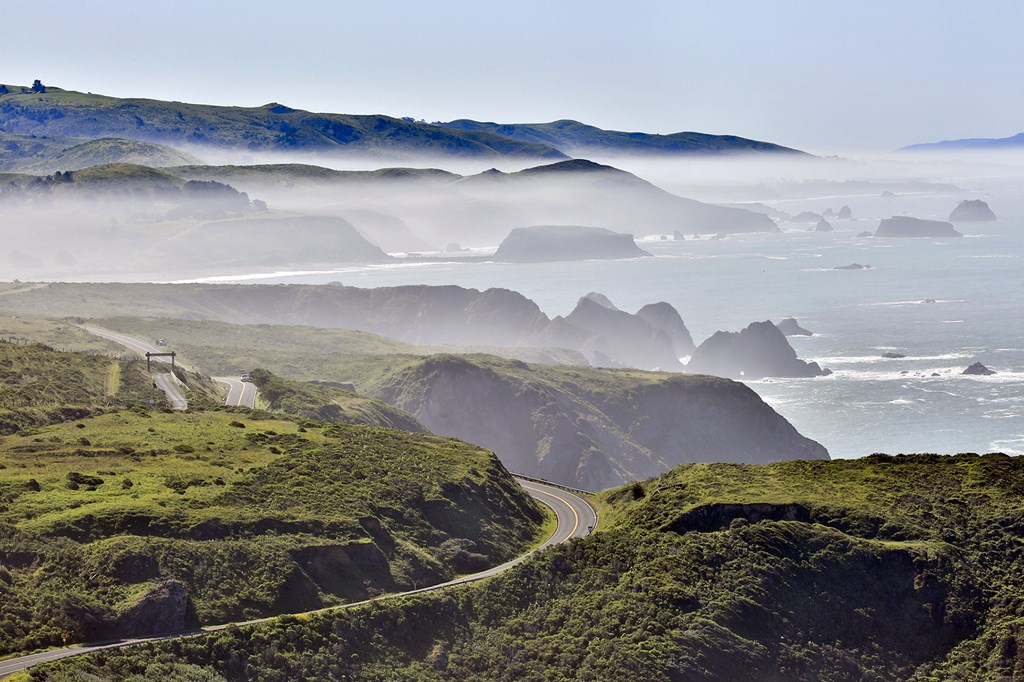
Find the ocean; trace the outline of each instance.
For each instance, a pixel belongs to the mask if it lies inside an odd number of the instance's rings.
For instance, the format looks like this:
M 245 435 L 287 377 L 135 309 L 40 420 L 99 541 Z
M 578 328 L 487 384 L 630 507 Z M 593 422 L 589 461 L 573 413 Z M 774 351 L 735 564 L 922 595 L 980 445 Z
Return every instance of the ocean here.
M 646 237 L 637 242 L 655 258 L 534 264 L 464 263 L 395 264 L 345 268 L 327 272 L 269 273 L 207 280 L 258 283 L 342 283 L 360 288 L 412 284 L 454 284 L 471 288 L 506 287 L 535 300 L 549 316 L 569 313 L 580 296 L 592 291 L 603 293 L 619 308 L 632 312 L 648 302 L 667 301 L 677 308 L 698 344 L 717 330 L 737 331 L 753 321 L 794 317 L 815 335 L 789 338 L 799 357 L 832 369 L 832 376 L 809 379 L 767 379 L 747 384 L 805 435 L 822 443 L 834 458 L 853 458 L 873 453 L 962 452 L 1024 454 L 1024 194 L 1009 185 L 996 195 L 967 191 L 945 194 L 808 198 L 771 204 L 790 213 L 851 205 L 855 221 L 832 220 L 834 233 L 807 232 L 809 226 L 782 222 L 783 234 L 738 235 L 719 240 Z M 863 231 L 874 232 L 880 218 L 902 214 L 944 220 L 959 201 L 968 198 L 984 198 L 1001 219 L 993 223 L 959 223 L 962 239 L 881 239 L 856 237 Z M 987 377 L 961 375 L 962 370 L 978 360 L 998 373 Z M 861 270 L 835 270 L 852 262 L 871 266 Z M 887 350 L 907 356 L 898 360 L 881 357 Z

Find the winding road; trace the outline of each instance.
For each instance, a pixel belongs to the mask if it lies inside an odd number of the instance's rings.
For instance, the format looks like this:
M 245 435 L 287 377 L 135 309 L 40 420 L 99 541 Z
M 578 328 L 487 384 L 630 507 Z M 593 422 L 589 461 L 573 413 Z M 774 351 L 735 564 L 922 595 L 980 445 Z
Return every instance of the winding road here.
M 143 356 L 147 353 L 158 353 L 167 351 L 140 339 L 106 329 L 89 325 L 79 325 L 83 330 L 119 344 Z M 228 385 L 228 392 L 224 403 L 229 406 L 240 406 L 255 408 L 257 390 L 254 384 L 227 377 L 212 377 L 215 381 Z M 157 388 L 163 391 L 173 409 L 188 409 L 188 404 L 177 379 L 172 373 L 156 373 L 153 378 Z M 155 362 L 170 363 L 170 359 L 163 357 L 151 358 Z M 192 368 L 177 362 L 177 365 L 191 372 Z
M 505 571 L 547 547 L 567 541 L 575 537 L 584 537 L 597 526 L 598 518 L 594 509 L 580 496 L 559 487 L 517 477 L 517 481 L 535 499 L 552 509 L 556 516 L 557 526 L 550 538 L 538 547 L 510 561 L 478 573 L 465 576 L 443 583 L 400 593 L 385 595 L 364 601 L 324 608 L 308 613 L 314 613 L 351 608 L 372 602 L 429 592 L 490 578 Z M 101 644 L 75 646 L 36 653 L 0 661 L 0 679 L 29 668 L 37 664 L 107 649 L 126 647 L 142 643 L 184 637 L 196 636 L 226 628 L 230 625 L 245 626 L 272 621 L 282 616 L 272 617 L 238 623 L 207 626 L 198 630 L 147 637 L 120 640 Z
M 230 406 L 242 406 L 251 408 L 255 408 L 255 404 L 257 393 L 257 389 L 256 385 L 250 382 L 244 382 L 236 378 L 224 377 L 210 377 L 215 381 L 225 384 L 229 387 L 228 393 L 225 399 L 225 405 Z

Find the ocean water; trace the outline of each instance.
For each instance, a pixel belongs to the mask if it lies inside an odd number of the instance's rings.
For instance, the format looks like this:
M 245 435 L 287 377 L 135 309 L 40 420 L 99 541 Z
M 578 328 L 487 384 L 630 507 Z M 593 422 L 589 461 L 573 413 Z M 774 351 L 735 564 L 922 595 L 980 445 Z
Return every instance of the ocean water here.
M 851 205 L 856 221 L 834 220 L 835 233 L 808 233 L 806 225 L 784 224 L 784 234 L 732 236 L 724 240 L 643 238 L 637 242 L 655 258 L 519 265 L 492 263 L 441 263 L 343 268 L 331 272 L 269 273 L 217 281 L 320 283 L 339 281 L 351 286 L 370 287 L 410 284 L 454 284 L 474 288 L 503 287 L 522 292 L 551 316 L 570 312 L 579 297 L 593 290 L 605 294 L 620 308 L 631 312 L 649 302 L 666 301 L 677 307 L 698 344 L 717 330 L 737 331 L 753 321 L 794 317 L 815 336 L 789 338 L 799 357 L 832 369 L 832 376 L 810 379 L 769 379 L 748 384 L 804 434 L 826 445 L 833 457 L 850 458 L 877 452 L 994 452 L 1024 455 L 1024 197 L 1011 188 L 994 197 L 964 192 L 951 195 L 816 198 L 775 204 L 790 213 Z M 904 214 L 944 219 L 960 199 L 983 196 L 1001 218 L 997 223 L 959 223 L 962 239 L 880 239 L 855 237 L 862 231 L 875 231 L 879 217 Z M 961 370 L 978 360 L 998 373 L 989 377 L 963 376 Z M 864 270 L 835 270 L 853 262 L 872 266 Z M 907 355 L 902 359 L 882 359 L 887 350 Z

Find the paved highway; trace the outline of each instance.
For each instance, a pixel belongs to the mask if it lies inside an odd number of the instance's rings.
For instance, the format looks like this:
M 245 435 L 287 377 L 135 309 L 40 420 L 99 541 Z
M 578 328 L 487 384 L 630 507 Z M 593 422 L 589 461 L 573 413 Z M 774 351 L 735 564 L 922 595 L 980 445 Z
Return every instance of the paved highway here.
M 83 330 L 122 345 L 139 354 L 166 352 L 167 348 L 161 348 L 140 339 L 90 325 L 80 325 Z M 228 385 L 229 389 L 225 404 L 231 406 L 255 407 L 257 390 L 254 384 L 227 377 L 213 377 L 214 380 Z M 187 409 L 188 404 L 176 380 L 169 374 L 156 374 L 154 378 L 157 387 L 164 392 L 170 405 L 175 409 Z M 170 358 L 159 357 L 151 359 L 155 362 L 170 363 Z M 189 367 L 179 362 L 177 365 L 189 371 L 193 371 Z
M 216 381 L 228 385 L 229 389 L 228 393 L 225 399 L 225 405 L 232 406 L 242 406 L 251 408 L 255 408 L 255 404 L 257 393 L 257 389 L 254 383 L 248 382 L 243 382 L 236 378 L 224 377 L 211 377 Z
M 133 337 L 128 336 L 101 328 L 88 325 L 81 325 L 81 328 L 88 332 L 122 345 L 144 357 L 147 352 L 152 353 L 166 352 L 166 350 Z M 181 390 L 178 380 L 170 373 L 154 373 L 154 382 L 157 388 L 164 392 L 168 402 L 173 409 L 184 410 L 188 408 L 188 402 Z M 152 358 L 152 361 L 170 364 L 172 358 L 162 357 Z M 183 365 L 175 363 L 185 369 L 189 369 Z
M 455 579 L 444 583 L 355 603 L 321 609 L 317 612 L 349 608 L 374 601 L 428 592 L 476 581 L 494 576 L 523 561 L 540 550 L 576 537 L 585 537 L 597 524 L 597 515 L 593 508 L 580 496 L 557 487 L 536 482 L 517 479 L 522 486 L 531 496 L 552 509 L 556 516 L 557 526 L 551 537 L 540 546 L 515 559 L 485 571 Z M 105 649 L 125 647 L 141 643 L 188 636 L 194 636 L 227 628 L 229 624 L 204 627 L 200 630 L 152 637 L 129 639 L 98 645 L 83 645 L 47 651 L 0 661 L 0 679 L 40 663 L 52 661 Z M 275 620 L 276 616 L 233 625 L 249 625 Z

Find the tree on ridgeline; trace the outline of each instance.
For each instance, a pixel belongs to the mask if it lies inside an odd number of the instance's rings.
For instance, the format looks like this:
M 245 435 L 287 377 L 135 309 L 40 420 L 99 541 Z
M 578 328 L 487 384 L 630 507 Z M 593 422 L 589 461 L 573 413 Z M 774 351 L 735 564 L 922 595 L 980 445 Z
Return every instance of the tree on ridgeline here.
M 36 79 L 33 83 L 31 90 L 36 93 L 46 93 L 46 87 L 42 84 L 40 79 Z

